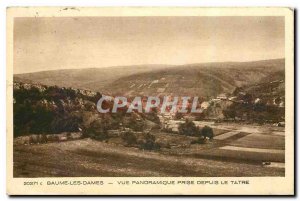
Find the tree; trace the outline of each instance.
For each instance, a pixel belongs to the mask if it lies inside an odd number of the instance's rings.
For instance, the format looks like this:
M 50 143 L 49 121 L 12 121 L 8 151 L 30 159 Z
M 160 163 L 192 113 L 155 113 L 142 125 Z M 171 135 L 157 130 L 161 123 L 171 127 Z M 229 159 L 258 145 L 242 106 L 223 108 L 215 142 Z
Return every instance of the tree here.
M 196 113 L 194 114 L 195 118 L 196 121 L 200 121 L 204 119 L 205 117 L 205 113 L 203 112 L 201 113 Z
M 242 92 L 242 87 L 236 87 L 234 91 L 233 90 L 233 95 L 236 96 L 241 92 Z
M 178 128 L 180 134 L 191 136 L 195 136 L 197 135 L 199 131 L 194 122 L 192 121 L 186 120 L 185 123 L 180 124 Z
M 235 119 L 236 115 L 236 111 L 232 108 L 226 108 L 228 109 L 224 109 L 222 112 L 225 118 L 228 119 Z
M 177 111 L 175 115 L 175 119 L 178 120 L 182 119 L 183 118 L 183 114 Z
M 157 114 L 157 110 L 152 110 L 148 113 L 139 114 L 143 117 L 143 118 L 153 122 L 157 124 L 160 124 L 160 120 Z
M 129 128 L 130 128 L 135 131 L 143 131 L 145 127 L 145 121 L 141 118 L 140 117 L 133 114 L 128 118 L 125 119 L 127 120 L 123 121 L 124 126 L 128 127 Z
M 202 136 L 206 138 L 213 139 L 214 135 L 213 133 L 213 129 L 212 128 L 208 126 L 205 126 L 201 129 L 200 136 Z
M 155 136 L 149 133 L 147 133 L 144 138 L 145 139 L 141 141 L 140 144 L 140 148 L 146 150 L 156 150 L 160 149 L 159 143 L 158 145 L 155 141 L 156 140 Z
M 127 144 L 129 146 L 133 145 L 137 143 L 137 139 L 133 132 L 129 131 L 125 132 L 122 136 L 122 138 Z
M 84 127 L 83 130 L 83 136 L 85 137 L 89 137 L 93 139 L 100 140 L 106 140 L 108 138 L 107 129 L 108 131 L 105 121 L 97 119 L 98 120 L 93 121 L 88 127 Z
M 247 103 L 251 103 L 253 100 L 253 96 L 251 94 L 247 93 L 242 97 L 242 100 Z

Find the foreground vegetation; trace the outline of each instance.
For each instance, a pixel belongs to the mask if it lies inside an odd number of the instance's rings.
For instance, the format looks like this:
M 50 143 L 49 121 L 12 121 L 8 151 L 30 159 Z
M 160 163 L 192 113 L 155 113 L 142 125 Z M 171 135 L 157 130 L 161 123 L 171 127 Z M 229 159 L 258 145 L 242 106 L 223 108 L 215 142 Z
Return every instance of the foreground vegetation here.
M 193 155 L 187 155 L 183 156 L 172 149 L 166 152 L 144 152 L 136 148 L 132 147 L 119 146 L 115 144 L 88 139 L 81 139 L 83 140 L 70 141 L 59 143 L 42 144 L 30 146 L 14 146 L 14 177 L 78 177 L 82 176 L 87 177 L 98 176 L 103 176 L 107 177 L 112 176 L 124 177 L 129 176 L 149 177 L 166 176 L 174 176 L 217 177 L 264 176 L 284 176 L 284 169 L 276 168 L 266 168 L 257 162 L 251 163 L 239 162 L 232 160 L 217 160 L 212 158 L 208 159 Z M 193 145 L 192 150 L 201 145 Z M 235 157 L 239 156 L 235 154 Z

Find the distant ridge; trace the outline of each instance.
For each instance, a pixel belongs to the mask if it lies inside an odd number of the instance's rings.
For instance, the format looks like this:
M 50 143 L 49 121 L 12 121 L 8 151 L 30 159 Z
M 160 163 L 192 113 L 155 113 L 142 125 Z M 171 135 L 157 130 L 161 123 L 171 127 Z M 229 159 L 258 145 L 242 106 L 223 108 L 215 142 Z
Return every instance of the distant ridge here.
M 266 77 L 272 73 L 284 73 L 285 59 L 273 59 L 248 62 L 221 62 L 178 65 L 162 65 L 158 64 L 148 65 L 121 66 L 98 68 L 76 69 L 52 70 L 32 73 L 18 74 L 14 74 L 14 79 L 18 81 L 37 83 L 48 85 L 55 85 L 63 87 L 72 87 L 92 90 L 110 94 L 143 95 L 162 95 L 166 94 L 177 95 L 196 95 L 206 97 L 211 97 L 223 92 L 231 92 L 236 87 L 255 83 Z M 153 81 L 158 83 L 152 83 Z

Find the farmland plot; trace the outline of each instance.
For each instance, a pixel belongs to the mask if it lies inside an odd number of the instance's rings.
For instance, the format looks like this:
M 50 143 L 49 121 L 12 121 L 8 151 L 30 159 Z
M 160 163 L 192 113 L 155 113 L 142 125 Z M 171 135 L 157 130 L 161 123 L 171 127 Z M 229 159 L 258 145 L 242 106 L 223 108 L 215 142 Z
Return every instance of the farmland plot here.
M 257 134 L 251 134 L 244 137 L 230 143 L 230 145 L 241 147 L 259 148 L 268 149 L 277 149 L 284 150 L 285 148 L 285 143 L 284 136 L 275 135 Z

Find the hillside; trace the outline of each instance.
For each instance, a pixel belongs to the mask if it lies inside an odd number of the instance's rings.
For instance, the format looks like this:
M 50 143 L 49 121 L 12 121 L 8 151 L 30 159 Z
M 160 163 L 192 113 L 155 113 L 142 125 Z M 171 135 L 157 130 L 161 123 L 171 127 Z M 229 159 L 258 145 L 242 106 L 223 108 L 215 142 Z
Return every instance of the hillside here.
M 96 109 L 96 102 L 103 96 L 98 92 L 86 90 L 45 85 L 24 83 L 15 81 L 13 87 L 14 98 L 13 103 L 14 131 L 14 137 L 31 134 L 53 134 L 65 132 L 75 132 L 82 131 L 84 135 L 88 135 L 93 134 L 93 138 L 101 138 L 103 133 L 105 134 L 107 130 L 117 129 L 122 125 L 133 130 L 144 129 L 150 123 L 146 123 L 155 120 L 155 114 L 153 113 L 142 115 L 135 113 L 126 113 L 121 109 L 116 113 L 109 113 L 105 114 L 99 113 Z M 112 107 L 112 102 L 107 101 L 103 103 L 108 107 Z
M 248 93 L 252 94 L 257 97 L 264 98 L 268 98 L 268 97 L 272 98 L 283 97 L 285 96 L 285 75 L 284 71 L 277 71 L 279 72 L 272 73 L 257 83 L 253 85 L 247 86 L 244 87 L 243 90 Z
M 35 72 L 36 73 L 14 74 L 14 81 L 18 81 L 28 83 L 38 83 L 50 86 L 56 85 L 60 87 L 68 87 L 79 88 L 102 92 L 103 87 L 109 83 L 111 83 L 119 78 L 137 73 L 146 72 L 150 71 L 154 69 L 160 69 L 165 68 L 171 66 L 163 65 L 146 65 L 142 66 L 121 66 L 105 68 L 99 68 L 77 69 L 70 69 L 58 70 Z
M 271 60 L 267 61 L 250 62 L 236 63 L 220 63 L 194 64 L 174 67 L 172 68 L 158 70 L 145 73 L 141 73 L 120 78 L 111 84 L 105 86 L 105 90 L 113 92 L 116 94 L 124 94 L 128 96 L 140 94 L 143 95 L 166 95 L 191 96 L 196 96 L 207 97 L 207 99 L 214 97 L 221 93 L 231 93 L 237 87 L 252 85 L 259 82 L 265 78 L 272 79 L 278 79 L 274 76 L 273 78 L 269 76 L 275 73 L 284 74 L 284 60 Z
M 191 64 L 174 66 L 166 65 L 155 65 L 133 66 L 101 68 L 61 70 L 22 74 L 15 75 L 14 79 L 18 81 L 30 81 L 36 83 L 41 83 L 47 85 L 56 85 L 62 87 L 67 87 L 82 88 L 102 92 L 107 94 L 130 95 L 177 95 L 181 96 L 185 95 L 206 97 L 208 98 L 213 97 L 223 92 L 231 93 L 237 87 L 254 84 L 258 82 L 271 74 L 280 71 L 284 71 L 284 59 L 269 60 L 248 62 L 229 62 L 211 63 Z

